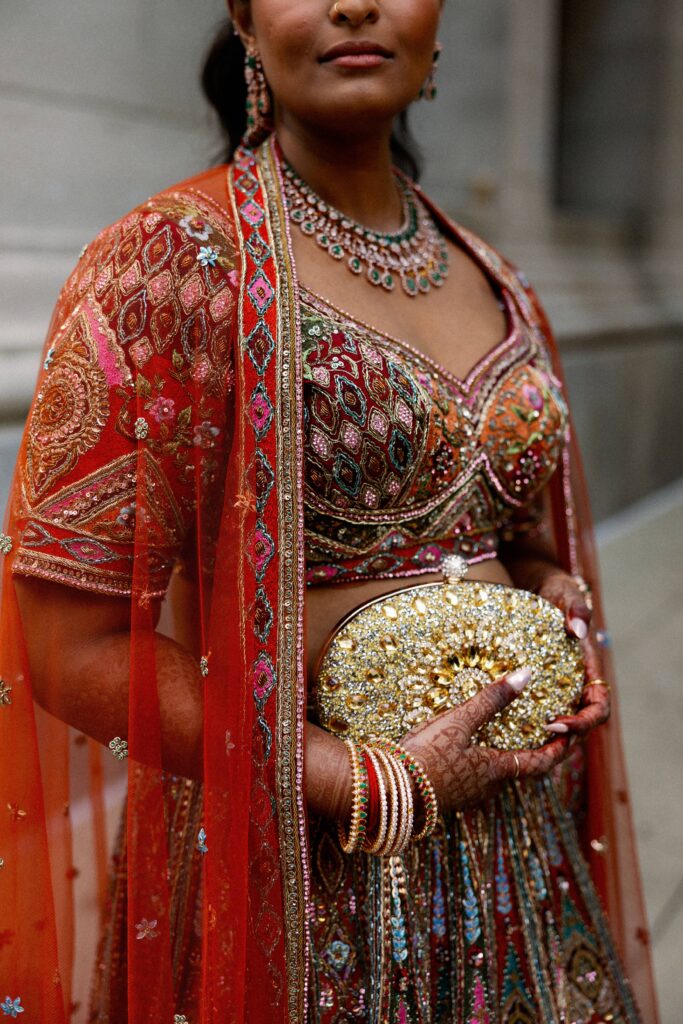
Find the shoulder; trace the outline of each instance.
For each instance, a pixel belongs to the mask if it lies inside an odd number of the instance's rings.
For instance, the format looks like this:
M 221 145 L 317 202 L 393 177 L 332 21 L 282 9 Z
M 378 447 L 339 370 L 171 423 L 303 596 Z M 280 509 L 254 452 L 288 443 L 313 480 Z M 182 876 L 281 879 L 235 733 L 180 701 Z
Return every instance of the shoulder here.
M 191 528 L 195 497 L 195 472 L 209 460 L 219 459 L 229 444 L 229 398 L 232 388 L 235 298 L 239 282 L 228 214 L 204 187 L 206 175 L 154 196 L 102 231 L 85 250 L 59 297 L 48 337 L 35 397 L 27 422 L 21 484 L 16 512 L 23 526 L 16 570 L 104 592 L 130 593 L 135 508 L 145 508 L 156 550 L 159 592 L 163 592 L 172 557 Z M 145 492 L 138 480 L 140 466 L 144 466 Z
M 239 258 L 233 239 L 231 219 L 227 204 L 220 201 L 221 180 L 226 178 L 225 168 L 218 168 L 174 186 L 150 198 L 101 231 L 83 251 L 59 296 L 48 341 L 48 363 L 51 350 L 58 350 L 87 328 L 90 335 L 97 338 L 99 349 L 110 349 L 114 363 L 121 364 L 126 377 L 150 363 L 177 361 L 179 351 L 188 361 L 204 353 L 210 357 L 213 349 L 220 349 L 224 359 L 227 344 L 225 335 L 231 332 L 239 279 Z
M 173 186 L 148 199 L 102 230 L 89 245 L 85 246 L 77 264 L 65 285 L 61 298 L 73 302 L 90 290 L 99 299 L 116 283 L 125 295 L 144 290 L 151 299 L 184 282 L 192 271 L 206 267 L 228 276 L 234 268 L 236 259 L 232 222 L 227 201 L 227 188 L 224 183 L 225 201 L 221 201 L 221 183 L 226 181 L 226 169 L 222 166 Z

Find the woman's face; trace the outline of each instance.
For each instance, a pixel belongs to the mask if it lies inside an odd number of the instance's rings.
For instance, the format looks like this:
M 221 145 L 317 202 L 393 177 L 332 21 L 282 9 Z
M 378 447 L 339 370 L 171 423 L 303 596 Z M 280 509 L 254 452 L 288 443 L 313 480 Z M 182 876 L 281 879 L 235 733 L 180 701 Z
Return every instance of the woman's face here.
M 389 122 L 416 98 L 431 67 L 442 0 L 339 0 L 335 6 L 334 0 L 235 0 L 231 5 L 242 31 L 255 41 L 275 100 L 276 120 L 296 121 L 325 131 L 331 129 L 351 136 L 376 129 L 381 122 Z

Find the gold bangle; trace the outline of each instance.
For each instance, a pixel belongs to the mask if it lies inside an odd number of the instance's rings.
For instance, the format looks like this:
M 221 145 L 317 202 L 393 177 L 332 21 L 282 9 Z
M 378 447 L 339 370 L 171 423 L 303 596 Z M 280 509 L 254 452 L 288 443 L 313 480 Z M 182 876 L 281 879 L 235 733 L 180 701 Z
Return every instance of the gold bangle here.
M 388 808 L 387 791 L 381 766 L 374 750 L 365 745 L 362 750 L 368 755 L 375 770 L 378 783 L 380 804 L 379 811 L 379 823 L 376 836 L 372 839 L 366 836 L 363 851 L 370 854 L 377 854 L 383 845 L 386 838 L 388 823 Z
M 521 767 L 518 755 L 513 752 L 513 757 L 515 764 L 515 773 L 513 779 L 515 780 L 519 779 L 520 775 Z
M 349 854 L 354 853 L 364 841 L 367 825 L 368 781 L 366 767 L 357 745 L 353 740 L 347 738 L 345 742 L 351 765 L 353 784 L 353 799 L 351 819 L 347 836 L 343 823 L 338 822 L 338 835 L 340 844 L 344 853 Z
M 397 744 L 390 741 L 380 741 L 380 745 L 395 756 L 406 768 L 414 782 L 423 803 L 425 816 L 425 824 L 421 832 L 413 837 L 413 842 L 420 842 L 432 835 L 436 828 L 438 817 L 438 802 L 434 788 L 426 772 L 417 760 L 404 748 Z
M 400 803 L 399 810 L 399 831 L 394 848 L 391 852 L 391 856 L 399 856 L 409 845 L 413 833 L 414 819 L 414 804 L 409 772 L 403 763 L 396 757 L 392 758 L 393 766 L 399 782 Z
M 597 678 L 599 679 L 592 680 L 585 684 L 582 689 L 582 693 L 594 686 L 601 686 L 605 687 L 609 691 L 611 691 L 612 687 L 608 681 Z
M 393 849 L 397 837 L 399 822 L 399 799 L 397 782 L 391 759 L 384 751 L 377 749 L 376 753 L 384 770 L 389 800 L 389 821 L 384 843 L 376 850 L 377 856 L 387 856 L 387 851 Z

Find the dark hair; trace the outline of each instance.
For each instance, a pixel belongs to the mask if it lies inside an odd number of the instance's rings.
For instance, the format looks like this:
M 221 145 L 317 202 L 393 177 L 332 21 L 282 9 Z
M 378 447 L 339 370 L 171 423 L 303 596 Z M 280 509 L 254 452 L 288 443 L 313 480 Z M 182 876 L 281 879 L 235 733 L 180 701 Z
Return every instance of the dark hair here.
M 232 25 L 228 18 L 221 26 L 207 53 L 202 71 L 201 82 L 204 94 L 217 113 L 225 139 L 225 147 L 220 156 L 224 160 L 231 160 L 245 131 L 246 125 L 246 85 L 244 75 L 244 63 L 245 51 L 239 36 L 234 33 Z M 408 124 L 407 112 L 405 110 L 397 119 L 391 141 L 391 148 L 395 164 L 405 173 L 415 180 L 420 177 L 421 163 L 419 151 Z

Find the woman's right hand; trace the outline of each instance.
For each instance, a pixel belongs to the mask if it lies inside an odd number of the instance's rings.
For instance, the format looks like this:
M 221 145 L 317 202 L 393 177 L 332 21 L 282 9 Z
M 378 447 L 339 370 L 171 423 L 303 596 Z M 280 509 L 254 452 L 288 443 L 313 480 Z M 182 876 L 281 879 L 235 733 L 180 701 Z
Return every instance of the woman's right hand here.
M 423 765 L 435 789 L 440 811 L 460 810 L 480 804 L 495 793 L 502 783 L 516 778 L 523 779 L 545 775 L 566 758 L 569 750 L 569 738 L 563 736 L 535 750 L 503 751 L 471 744 L 477 731 L 516 698 L 528 683 L 531 673 L 526 669 L 520 669 L 495 681 L 465 703 L 415 727 L 401 740 L 401 744 Z

